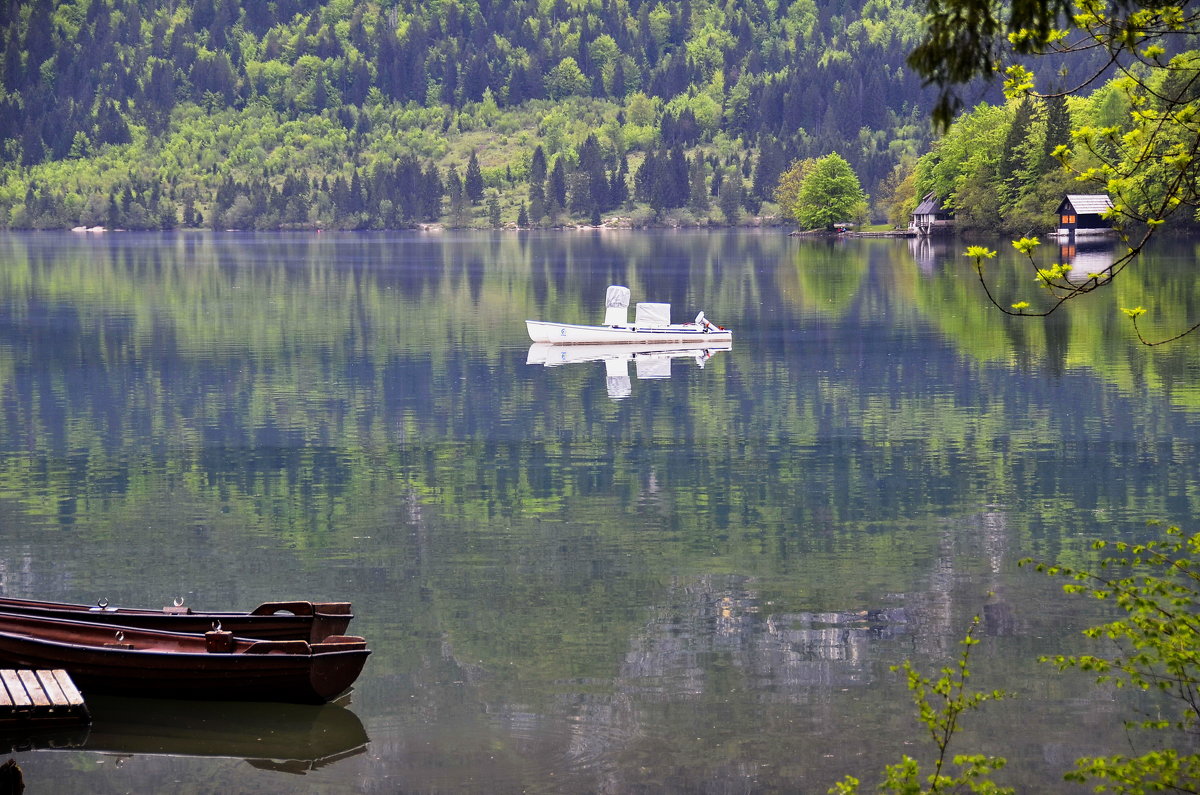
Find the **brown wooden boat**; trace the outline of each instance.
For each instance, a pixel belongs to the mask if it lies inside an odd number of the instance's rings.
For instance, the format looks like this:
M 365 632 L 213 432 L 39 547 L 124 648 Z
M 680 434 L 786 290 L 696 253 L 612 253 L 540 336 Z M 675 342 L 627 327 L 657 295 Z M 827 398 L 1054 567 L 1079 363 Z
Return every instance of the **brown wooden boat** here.
M 320 641 L 329 636 L 344 634 L 353 616 L 350 602 L 283 601 L 263 603 L 249 612 L 193 612 L 191 608 L 178 604 L 160 610 L 116 607 L 103 600 L 92 606 L 68 603 L 0 597 L 0 612 L 174 632 L 203 633 L 213 629 L 215 624 L 239 637 L 264 639 Z
M 85 696 L 93 692 L 144 696 L 220 700 L 267 701 L 318 703 L 328 702 L 349 689 L 362 670 L 369 652 L 362 637 L 334 635 L 314 644 L 303 640 L 259 640 L 238 638 L 226 630 L 216 630 L 201 634 L 176 633 L 5 613 L 0 613 L 0 664 L 13 667 L 66 669 Z

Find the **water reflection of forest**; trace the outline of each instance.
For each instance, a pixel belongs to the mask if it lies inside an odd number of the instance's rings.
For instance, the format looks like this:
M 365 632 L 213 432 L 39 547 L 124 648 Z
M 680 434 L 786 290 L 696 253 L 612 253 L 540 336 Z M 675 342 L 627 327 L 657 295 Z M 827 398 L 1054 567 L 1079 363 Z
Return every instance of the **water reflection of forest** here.
M 981 610 L 992 672 L 1025 683 L 1037 653 L 1054 653 L 1065 622 L 1044 608 L 1055 596 L 1013 569 L 1018 554 L 1087 556 L 1086 538 L 1148 518 L 1198 514 L 1196 351 L 1186 347 L 1147 356 L 1129 336 L 1116 306 L 1139 288 L 1187 305 L 1197 287 L 1183 248 L 1157 251 L 1162 266 L 1051 320 L 1003 321 L 984 301 L 970 263 L 952 249 L 916 256 L 905 241 L 801 242 L 776 233 L 110 236 L 98 241 L 21 234 L 0 237 L 0 509 L 8 552 L 0 562 L 0 591 L 91 602 L 99 596 L 130 603 L 188 595 L 188 602 L 233 608 L 288 594 L 350 599 L 376 651 L 355 695 L 374 747 L 344 764 L 438 790 L 469 758 L 488 771 L 499 746 L 517 768 L 537 752 L 578 761 L 588 788 L 626 791 L 676 747 L 685 784 L 752 780 L 748 759 L 780 771 L 808 748 L 845 747 L 863 735 L 912 733 L 902 683 L 888 668 L 911 654 L 938 661 L 954 654 L 968 618 Z M 734 329 L 737 345 L 696 365 L 675 361 L 668 378 L 645 378 L 613 401 L 605 365 L 530 367 L 525 317 L 592 317 L 609 283 L 626 283 L 640 296 L 700 309 Z M 1026 264 L 1005 253 L 993 265 L 1001 291 L 1029 290 Z M 1058 715 L 1046 715 L 1024 759 L 1045 759 Z M 795 783 L 794 769 L 762 781 Z M 801 766 L 827 765 L 818 749 Z M 713 738 L 733 751 L 714 759 Z

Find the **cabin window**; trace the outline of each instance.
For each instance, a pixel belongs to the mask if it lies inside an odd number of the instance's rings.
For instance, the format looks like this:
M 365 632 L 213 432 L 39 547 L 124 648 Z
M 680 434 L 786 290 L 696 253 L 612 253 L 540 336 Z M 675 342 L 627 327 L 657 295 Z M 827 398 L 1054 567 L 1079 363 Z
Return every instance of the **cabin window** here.
M 1076 216 L 1072 214 L 1070 215 L 1064 213 L 1061 217 L 1061 222 L 1063 225 L 1076 223 Z

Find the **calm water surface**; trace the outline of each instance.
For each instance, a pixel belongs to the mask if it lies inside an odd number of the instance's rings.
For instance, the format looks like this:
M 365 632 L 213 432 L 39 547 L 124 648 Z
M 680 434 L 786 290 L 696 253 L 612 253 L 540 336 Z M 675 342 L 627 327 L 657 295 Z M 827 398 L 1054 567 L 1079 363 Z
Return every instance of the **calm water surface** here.
M 276 598 L 349 599 L 374 653 L 348 702 L 324 708 L 96 699 L 93 730 L 13 750 L 31 791 L 446 792 L 822 791 L 848 773 L 873 785 L 882 766 L 905 753 L 928 759 L 897 664 L 908 658 L 928 671 L 949 661 L 972 616 L 982 615 L 975 684 L 1015 691 L 1016 698 L 969 717 L 963 748 L 1009 757 L 1006 782 L 1025 789 L 1069 791 L 1060 776 L 1078 755 L 1130 750 L 1120 722 L 1135 704 L 1035 661 L 1038 654 L 1083 650 L 1079 630 L 1100 617 L 1088 604 L 1059 597 L 1056 584 L 1015 565 L 1022 556 L 1089 561 L 1089 539 L 1143 533 L 1146 518 L 1189 523 L 1200 495 L 1200 357 L 1193 342 L 1149 350 L 1135 343 L 1118 307 L 1145 304 L 1164 334 L 1196 320 L 1171 312 L 1197 303 L 1194 245 L 1160 245 L 1136 275 L 1048 320 L 1008 321 L 988 308 L 960 250 L 898 241 L 807 242 L 772 233 L 565 233 L 540 235 L 3 235 L 0 249 L 0 593 L 20 596 L 158 607 L 181 595 L 195 608 L 242 609 Z M 607 284 L 628 284 L 636 300 L 671 302 L 677 320 L 704 313 L 735 332 L 732 350 L 632 361 L 541 364 L 521 321 L 599 322 Z M 993 266 L 1005 300 L 1031 297 L 1032 279 L 1003 258 Z

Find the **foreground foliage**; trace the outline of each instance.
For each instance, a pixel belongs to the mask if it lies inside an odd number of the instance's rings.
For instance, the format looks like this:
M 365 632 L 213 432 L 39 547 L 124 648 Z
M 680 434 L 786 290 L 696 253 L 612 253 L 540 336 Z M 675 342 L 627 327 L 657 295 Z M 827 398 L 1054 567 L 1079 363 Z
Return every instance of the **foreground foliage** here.
M 1138 756 L 1089 757 L 1077 760 L 1077 770 L 1067 776 L 1074 781 L 1095 781 L 1111 792 L 1132 793 L 1167 790 L 1185 792 L 1200 792 L 1200 753 L 1193 748 L 1200 729 L 1200 532 L 1187 537 L 1180 528 L 1171 526 L 1159 538 L 1143 543 L 1096 541 L 1092 548 L 1117 553 L 1104 558 L 1096 572 L 1064 566 L 1036 564 L 1038 570 L 1070 580 L 1064 587 L 1065 593 L 1086 595 L 1116 604 L 1125 614 L 1122 618 L 1085 630 L 1086 636 L 1112 642 L 1112 653 L 1049 657 L 1060 669 L 1077 669 L 1095 674 L 1097 682 L 1158 692 L 1168 698 L 1160 714 L 1126 722 L 1130 730 L 1150 730 L 1154 749 Z M 1171 746 L 1178 740 L 1183 749 Z
M 1200 533 L 1187 536 L 1173 525 L 1158 538 L 1142 543 L 1095 541 L 1092 549 L 1117 553 L 1103 558 L 1095 571 L 1070 566 L 1020 561 L 1052 576 L 1067 578 L 1064 593 L 1084 595 L 1115 604 L 1124 616 L 1083 631 L 1111 652 L 1041 657 L 1062 670 L 1074 669 L 1094 674 L 1098 684 L 1132 688 L 1160 695 L 1143 717 L 1125 722 L 1133 746 L 1148 743 L 1151 748 L 1142 754 L 1079 758 L 1065 780 L 1094 785 L 1096 791 L 1139 795 L 1150 791 L 1200 792 L 1200 754 L 1194 747 L 1200 732 L 1200 551 Z M 922 783 L 919 762 L 905 755 L 901 762 L 887 767 L 880 791 L 911 794 L 956 791 L 999 793 L 1012 791 L 997 787 L 990 775 L 1004 766 L 1004 758 L 975 755 L 954 755 L 957 775 L 946 775 L 948 749 L 960 727 L 961 713 L 1006 695 L 1001 691 L 969 693 L 966 688 L 969 654 L 978 617 L 962 642 L 964 647 L 956 669 L 947 667 L 935 683 L 919 675 L 908 662 L 903 665 L 920 719 L 938 751 L 931 772 Z M 845 795 L 858 792 L 860 781 L 849 776 L 829 791 Z
M 920 762 L 906 755 L 898 763 L 886 766 L 884 778 L 877 791 L 909 795 L 962 791 L 1003 795 L 1014 790 L 996 785 L 991 779 L 992 774 L 1007 763 L 1003 758 L 980 755 L 950 755 L 949 747 L 960 726 L 960 719 L 964 713 L 976 709 L 985 702 L 1005 698 L 1006 694 L 1000 690 L 971 692 L 966 687 L 970 673 L 968 664 L 971 648 L 979 643 L 974 634 L 980 620 L 976 616 L 961 643 L 963 649 L 955 667 L 943 667 L 936 681 L 922 675 L 907 661 L 902 666 L 919 718 L 937 752 L 932 764 L 932 771 L 922 780 Z M 852 795 L 859 792 L 860 780 L 850 776 L 831 787 L 830 792 L 839 795 Z

